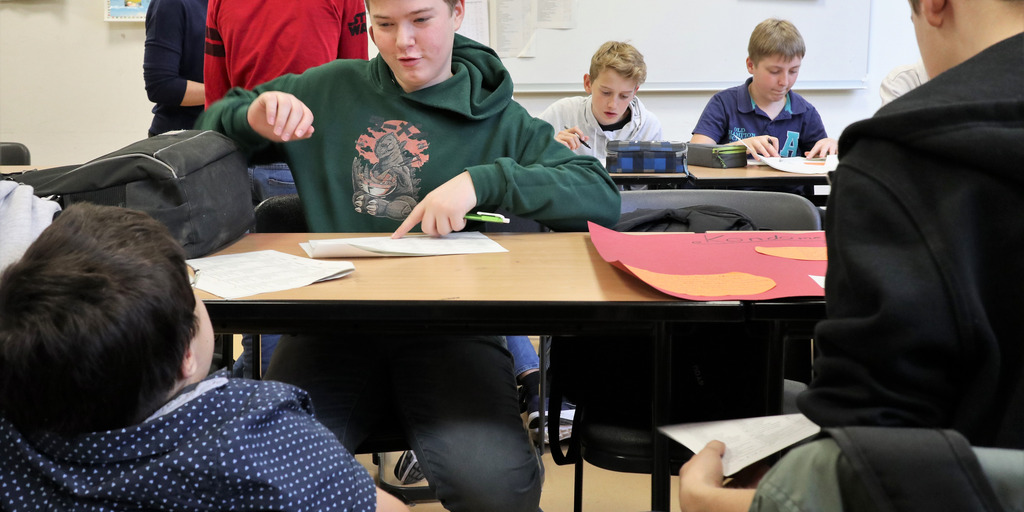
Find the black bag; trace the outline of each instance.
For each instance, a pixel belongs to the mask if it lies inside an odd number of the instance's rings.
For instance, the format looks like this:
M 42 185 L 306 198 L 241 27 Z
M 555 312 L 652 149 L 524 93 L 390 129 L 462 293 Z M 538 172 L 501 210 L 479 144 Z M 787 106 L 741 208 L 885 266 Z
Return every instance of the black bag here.
M 702 233 L 710 231 L 757 230 L 752 220 L 743 213 L 737 210 L 723 206 L 709 205 L 694 206 L 670 209 L 640 209 L 623 214 L 614 229 L 621 232 L 632 231 L 661 232 L 687 232 Z
M 954 430 L 915 428 L 893 428 L 862 426 L 824 429 L 823 433 L 832 437 L 842 450 L 843 456 L 837 464 L 837 474 L 842 490 L 844 509 L 901 512 L 928 510 L 942 510 L 999 512 L 1005 510 L 967 439 Z M 1006 468 L 1013 466 L 1007 462 Z
M 741 145 L 707 144 L 687 143 L 687 157 L 690 165 L 714 168 L 728 168 L 745 167 L 747 163 L 746 147 Z
M 220 133 L 209 131 L 188 130 L 148 138 L 79 166 L 68 166 L 27 172 L 10 177 L 15 181 L 32 186 L 38 197 L 51 197 L 64 207 L 82 201 L 143 211 L 165 224 L 191 258 L 204 256 L 237 239 L 253 226 L 254 216 L 246 160 L 230 139 Z

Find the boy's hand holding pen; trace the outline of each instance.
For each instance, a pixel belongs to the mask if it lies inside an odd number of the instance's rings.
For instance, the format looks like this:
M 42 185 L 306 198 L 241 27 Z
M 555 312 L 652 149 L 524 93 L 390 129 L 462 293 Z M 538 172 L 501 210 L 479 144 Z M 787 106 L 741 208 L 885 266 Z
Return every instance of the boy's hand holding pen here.
M 577 127 L 570 128 L 565 125 L 563 131 L 557 133 L 555 137 L 558 141 L 565 145 L 572 150 L 576 150 L 580 144 L 591 150 L 591 146 L 585 140 L 589 138 Z

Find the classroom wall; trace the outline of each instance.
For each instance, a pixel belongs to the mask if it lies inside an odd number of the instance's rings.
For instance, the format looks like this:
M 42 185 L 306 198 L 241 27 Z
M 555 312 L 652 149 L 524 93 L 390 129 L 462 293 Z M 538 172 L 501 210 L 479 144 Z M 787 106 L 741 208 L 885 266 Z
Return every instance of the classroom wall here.
M 151 118 L 151 104 L 146 97 L 142 76 L 144 29 L 143 22 L 104 22 L 104 0 L 0 0 L 0 140 L 23 142 L 30 147 L 35 165 L 45 166 L 83 162 L 145 137 Z M 830 135 L 837 137 L 846 125 L 871 115 L 879 107 L 878 85 L 892 67 L 919 59 L 906 0 L 871 0 L 869 67 L 865 90 L 816 91 L 796 89 L 818 107 Z M 691 130 L 711 93 L 703 92 L 672 92 L 642 93 L 641 98 L 661 119 L 667 139 L 689 140 Z M 516 92 L 516 99 L 535 115 L 563 94 Z M 700 48 L 681 53 L 680 59 L 700 58 Z M 736 62 L 738 84 L 744 77 L 744 63 Z M 826 57 L 811 54 L 804 62 L 804 69 L 814 65 L 814 59 Z M 869 0 L 814 0 L 819 1 L 865 1 Z M 747 33 L 738 38 L 745 44 Z

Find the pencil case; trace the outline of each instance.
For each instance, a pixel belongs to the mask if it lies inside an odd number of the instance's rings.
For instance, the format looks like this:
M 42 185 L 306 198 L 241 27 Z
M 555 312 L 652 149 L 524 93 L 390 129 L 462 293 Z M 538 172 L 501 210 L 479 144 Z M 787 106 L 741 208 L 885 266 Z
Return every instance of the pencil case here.
M 687 173 L 687 146 L 686 142 L 670 141 L 644 141 L 610 140 L 606 146 L 607 152 L 606 168 L 609 173 Z
M 745 167 L 747 164 L 746 147 L 741 145 L 706 144 L 687 143 L 687 156 L 690 165 L 714 168 L 722 168 Z

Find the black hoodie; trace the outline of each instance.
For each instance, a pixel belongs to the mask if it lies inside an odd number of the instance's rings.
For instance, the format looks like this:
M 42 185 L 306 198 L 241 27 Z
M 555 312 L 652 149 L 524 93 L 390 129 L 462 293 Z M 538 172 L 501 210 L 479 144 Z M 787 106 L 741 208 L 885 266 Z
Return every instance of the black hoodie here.
M 850 125 L 840 138 L 841 163 L 834 177 L 826 224 L 829 264 L 826 282 L 828 319 L 818 325 L 815 338 L 821 353 L 810 389 L 798 399 L 801 411 L 822 426 L 867 425 L 954 428 L 976 445 L 1024 448 L 1024 128 L 1024 33 L 993 46 L 884 107 L 873 118 Z

